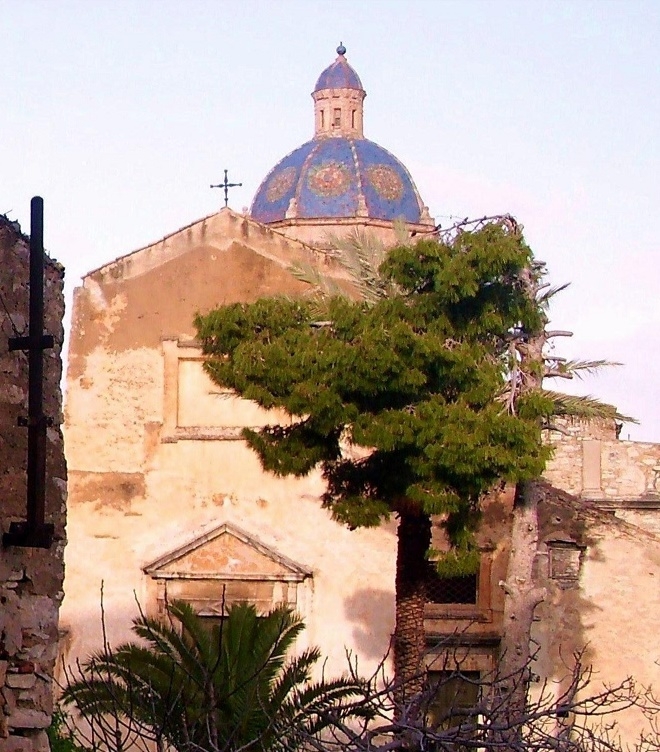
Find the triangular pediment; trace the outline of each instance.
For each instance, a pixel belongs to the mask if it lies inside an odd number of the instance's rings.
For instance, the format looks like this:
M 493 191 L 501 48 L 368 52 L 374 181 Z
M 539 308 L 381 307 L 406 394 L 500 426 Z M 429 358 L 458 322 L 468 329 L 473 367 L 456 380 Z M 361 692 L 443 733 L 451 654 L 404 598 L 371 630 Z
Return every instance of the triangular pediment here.
M 168 553 L 144 567 L 144 571 L 155 579 L 193 579 L 301 581 L 312 574 L 310 570 L 285 557 L 236 526 L 225 523 L 182 546 Z
M 286 269 L 293 263 L 315 258 L 315 251 L 306 243 L 290 238 L 251 218 L 228 209 L 223 209 L 218 213 L 206 216 L 165 236 L 154 243 L 122 255 L 84 275 L 83 279 L 93 278 L 100 282 L 107 280 L 129 279 L 142 276 L 202 246 L 208 254 L 230 251 L 238 244 L 243 251 L 250 251 Z

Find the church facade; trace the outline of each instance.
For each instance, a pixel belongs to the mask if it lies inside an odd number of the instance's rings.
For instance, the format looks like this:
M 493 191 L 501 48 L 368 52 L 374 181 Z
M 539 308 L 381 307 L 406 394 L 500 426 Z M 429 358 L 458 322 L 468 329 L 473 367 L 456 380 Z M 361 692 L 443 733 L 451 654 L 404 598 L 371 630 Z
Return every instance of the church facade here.
M 377 529 L 350 530 L 333 520 L 319 502 L 324 487 L 319 473 L 299 479 L 268 476 L 241 437 L 241 429 L 285 421 L 285 415 L 264 411 L 213 384 L 202 369 L 202 356 L 194 337 L 193 317 L 221 305 L 276 295 L 302 296 L 310 288 L 291 271 L 302 264 L 346 285 L 346 273 L 336 261 L 332 242 L 357 228 L 392 244 L 401 231 L 418 236 L 433 232 L 434 225 L 405 166 L 388 151 L 364 137 L 364 90 L 341 45 L 335 61 L 319 76 L 314 91 L 314 137 L 283 158 L 264 178 L 247 215 L 225 209 L 171 233 L 152 245 L 121 256 L 87 274 L 75 292 L 68 364 L 65 434 L 69 479 L 68 539 L 61 653 L 68 662 L 83 658 L 101 642 L 100 604 L 102 596 L 109 642 L 128 640 L 137 600 L 148 613 L 162 613 L 167 598 L 186 598 L 204 617 L 217 618 L 227 603 L 246 599 L 263 612 L 282 601 L 294 607 L 307 622 L 301 645 L 319 645 L 328 659 L 326 674 L 342 673 L 346 666 L 346 648 L 358 657 L 364 672 L 376 666 L 388 649 L 394 624 L 396 519 Z M 660 683 L 660 670 L 644 633 L 653 630 L 660 607 L 660 445 L 618 441 L 613 425 L 566 425 L 566 432 L 549 437 L 557 446 L 547 472 L 548 490 L 537 554 L 537 578 L 549 594 L 539 610 L 539 674 L 559 679 L 562 654 L 587 646 L 587 656 L 609 681 L 633 674 L 644 683 Z M 431 661 L 457 633 L 466 652 L 466 670 L 486 672 L 493 667 L 502 630 L 503 592 L 498 583 L 505 577 L 508 558 L 511 498 L 505 491 L 488 502 L 480 535 L 481 567 L 476 577 L 441 583 L 430 574 L 426 621 Z M 638 619 L 640 635 L 631 634 L 626 621 L 631 597 L 645 602 Z M 438 527 L 435 545 L 443 546 Z

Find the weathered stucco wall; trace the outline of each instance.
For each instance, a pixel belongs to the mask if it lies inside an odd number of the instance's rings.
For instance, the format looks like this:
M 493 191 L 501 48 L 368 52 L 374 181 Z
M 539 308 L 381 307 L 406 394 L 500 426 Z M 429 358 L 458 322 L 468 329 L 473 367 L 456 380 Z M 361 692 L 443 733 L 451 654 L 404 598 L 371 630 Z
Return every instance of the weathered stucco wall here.
M 45 277 L 45 331 L 55 337 L 56 347 L 45 351 L 44 411 L 54 422 L 47 435 L 46 521 L 55 525 L 55 540 L 50 550 L 12 547 L 0 548 L 0 752 L 41 752 L 49 747 L 44 729 L 50 725 L 52 709 L 52 680 L 58 644 L 58 610 L 62 596 L 66 474 L 61 431 L 61 396 L 60 392 L 63 301 L 63 271 L 57 263 L 47 261 Z M 0 356 L 0 454 L 3 466 L 0 475 L 0 534 L 8 531 L 11 522 L 25 519 L 26 486 L 27 429 L 17 426 L 18 416 L 27 416 L 27 356 L 18 352 L 8 352 L 6 339 L 27 330 L 29 250 L 25 240 L 8 221 L 0 217 L 0 294 L 3 304 L 0 314 L 1 327 Z
M 66 446 L 70 471 L 68 536 L 74 543 L 67 553 L 67 581 L 61 621 L 70 631 L 66 652 L 68 660 L 83 657 L 100 642 L 100 590 L 102 581 L 107 633 L 112 643 L 128 638 L 137 600 L 149 610 L 156 593 L 154 580 L 142 570 L 156 559 L 199 538 L 223 523 L 235 524 L 255 540 L 312 572 L 296 586 L 296 606 L 308 624 L 301 643 L 318 644 L 329 658 L 326 672 L 340 672 L 346 669 L 345 645 L 357 653 L 365 670 L 387 652 L 394 619 L 393 596 L 396 540 L 394 526 L 353 532 L 333 521 L 319 501 L 324 487 L 319 473 L 300 479 L 267 476 L 240 436 L 241 426 L 264 424 L 274 417 L 221 391 L 203 374 L 201 355 L 191 341 L 194 314 L 224 303 L 252 300 L 274 294 L 300 295 L 308 288 L 287 270 L 292 261 L 312 263 L 341 279 L 341 272 L 321 254 L 228 211 L 209 218 L 90 274 L 75 294 L 67 385 Z M 209 593 L 216 585 L 207 580 L 198 586 Z
M 540 511 L 541 538 L 537 557 L 537 583 L 547 590 L 547 598 L 538 608 L 533 637 L 539 648 L 535 673 L 550 681 L 550 690 L 558 692 L 565 688 L 570 664 L 575 653 L 581 653 L 583 665 L 594 669 L 593 682 L 586 692 L 596 692 L 606 683 L 613 686 L 631 676 L 641 686 L 660 687 L 660 653 L 653 638 L 660 606 L 660 536 L 660 444 L 617 440 L 615 421 L 565 421 L 562 430 L 547 437 L 555 449 L 544 476 L 556 488 L 572 494 L 550 493 Z M 642 732 L 651 730 L 642 711 L 633 708 L 617 716 L 623 739 L 632 744 Z M 631 622 L 631 604 L 637 606 Z
M 581 504 L 570 496 L 550 490 L 540 508 L 540 537 L 537 556 L 536 581 L 548 594 L 538 608 L 532 636 L 538 651 L 533 671 L 549 683 L 548 689 L 558 694 L 567 688 L 567 682 L 576 653 L 580 654 L 583 667 L 594 669 L 590 686 L 584 692 L 585 696 L 602 691 L 604 685 L 614 686 L 632 676 L 640 688 L 649 686 L 660 687 L 660 649 L 654 636 L 657 630 L 657 616 L 660 611 L 660 538 L 618 519 L 612 512 L 605 512 L 587 504 Z M 637 707 L 615 716 L 622 738 L 632 744 L 642 732 L 650 732 L 649 721 Z

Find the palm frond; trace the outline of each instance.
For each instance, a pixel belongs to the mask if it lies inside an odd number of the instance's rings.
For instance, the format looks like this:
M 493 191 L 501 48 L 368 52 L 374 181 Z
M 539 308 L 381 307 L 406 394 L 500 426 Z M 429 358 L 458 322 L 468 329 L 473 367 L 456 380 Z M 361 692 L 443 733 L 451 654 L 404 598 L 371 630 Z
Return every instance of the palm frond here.
M 300 262 L 296 262 L 288 267 L 288 271 L 297 279 L 311 286 L 315 294 L 323 298 L 345 295 L 345 293 L 335 280 L 328 276 L 323 274 L 318 268 L 310 264 Z
M 570 283 L 565 283 L 560 285 L 554 286 L 550 286 L 546 289 L 538 294 L 537 299 L 538 304 L 544 307 L 546 307 L 554 296 L 568 288 L 570 285 Z
M 564 363 L 566 370 L 581 379 L 586 375 L 594 374 L 604 368 L 621 366 L 622 364 L 618 362 L 601 359 L 597 360 L 569 360 Z
M 396 246 L 409 246 L 413 243 L 410 232 L 404 220 L 399 218 L 394 220 L 393 225 Z
M 639 423 L 635 418 L 621 414 L 615 406 L 601 401 L 591 396 L 580 396 L 567 394 L 550 390 L 543 390 L 543 395 L 551 399 L 554 406 L 553 414 L 557 416 L 582 418 L 586 420 L 602 418 L 634 423 Z
M 320 651 L 317 648 L 305 651 L 293 661 L 288 663 L 277 678 L 272 688 L 272 701 L 277 705 L 283 704 L 288 696 L 292 693 L 302 684 L 309 682 L 311 678 L 311 672 L 314 666 L 320 657 Z
M 335 710 L 343 717 L 351 714 L 352 699 L 360 691 L 355 681 L 342 678 L 332 681 L 311 682 L 313 667 L 321 656 L 318 648 L 309 649 L 287 661 L 287 654 L 305 626 L 299 616 L 284 604 L 261 617 L 250 603 L 236 603 L 229 608 L 220 628 L 208 629 L 189 604 L 175 600 L 167 604 L 168 619 L 155 619 L 142 615 L 133 622 L 133 630 L 142 640 L 142 644 L 126 643 L 113 650 L 107 648 L 94 654 L 82 665 L 80 678 L 70 682 L 63 695 L 63 704 L 75 706 L 87 719 L 130 719 L 147 738 L 165 738 L 174 748 L 221 749 L 280 749 L 282 741 L 297 738 L 303 723 L 307 723 L 307 730 L 316 733 L 329 724 Z
M 328 235 L 328 241 L 338 253 L 337 258 L 342 267 L 348 272 L 352 283 L 359 293 L 362 299 L 368 303 L 373 304 L 396 293 L 395 287 L 381 276 L 379 270 L 388 252 L 389 248 L 377 235 L 362 228 L 354 228 L 345 236 Z M 401 223 L 395 230 L 398 239 L 400 235 L 403 244 L 409 240 L 405 224 Z
M 389 248 L 377 235 L 357 226 L 344 236 L 328 234 L 325 241 L 336 253 L 337 261 L 348 275 L 352 288 L 356 291 L 362 300 L 372 305 L 397 293 L 397 286 L 381 277 L 379 270 L 388 253 Z M 322 299 L 338 296 L 346 296 L 347 292 L 332 278 L 313 265 L 298 262 L 288 267 L 289 272 L 297 279 L 310 285 L 316 295 Z M 394 224 L 396 245 L 408 245 L 410 241 L 409 233 L 404 222 L 398 219 Z
M 581 379 L 588 375 L 592 375 L 604 368 L 621 366 L 621 363 L 602 359 L 596 360 L 571 360 L 555 359 L 548 357 L 549 367 L 545 374 L 547 378 L 559 377 L 564 378 L 571 378 L 576 377 Z

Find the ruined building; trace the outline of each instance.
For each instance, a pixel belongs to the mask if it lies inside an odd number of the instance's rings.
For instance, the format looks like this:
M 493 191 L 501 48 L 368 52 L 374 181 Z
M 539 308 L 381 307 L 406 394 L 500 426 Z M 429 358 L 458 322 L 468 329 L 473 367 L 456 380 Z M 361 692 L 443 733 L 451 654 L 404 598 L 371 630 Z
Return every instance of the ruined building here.
M 54 528 L 53 542 L 47 549 L 3 544 L 0 548 L 0 752 L 40 752 L 49 748 L 45 730 L 51 723 L 54 667 L 58 648 L 58 611 L 62 597 L 66 482 L 66 471 L 61 429 L 61 344 L 63 340 L 62 320 L 64 308 L 62 266 L 46 258 L 45 281 L 45 331 L 54 336 L 55 347 L 44 352 L 44 412 L 53 422 L 47 430 L 46 451 L 47 479 L 45 518 Z M 27 334 L 28 307 L 29 247 L 17 224 L 0 215 L 0 313 L 2 341 L 0 345 L 0 456 L 3 464 L 0 473 L 0 534 L 9 533 L 10 525 L 26 519 L 26 483 L 27 429 L 18 423 L 27 416 L 28 366 L 27 356 L 21 351 L 8 351 L 8 339 Z
M 364 137 L 364 88 L 340 46 L 336 60 L 321 74 L 313 91 L 314 137 L 282 159 L 264 178 L 247 215 L 224 209 L 165 236 L 153 245 L 120 256 L 88 274 L 75 292 L 67 378 L 66 447 L 70 473 L 66 596 L 61 617 L 67 630 L 61 649 L 68 661 L 85 656 L 101 640 L 100 613 L 101 582 L 109 641 L 128 639 L 137 599 L 150 613 L 161 611 L 166 597 L 185 598 L 210 620 L 220 615 L 223 601 L 248 600 L 263 611 L 283 601 L 298 609 L 307 625 L 302 641 L 322 647 L 329 675 L 345 669 L 345 647 L 358 656 L 363 671 L 373 667 L 387 650 L 394 621 L 395 519 L 384 528 L 351 530 L 333 521 L 320 504 L 321 475 L 279 479 L 263 473 L 257 459 L 241 439 L 241 430 L 281 419 L 216 387 L 204 373 L 192 323 L 196 312 L 276 294 L 301 295 L 308 288 L 289 271 L 295 262 L 318 267 L 326 275 L 341 277 L 329 238 L 362 227 L 388 242 L 395 240 L 395 220 L 403 219 L 409 234 L 431 232 L 434 225 L 405 167 L 392 154 Z M 613 426 L 569 425 L 570 436 L 552 435 L 559 448 L 548 468 L 548 496 L 538 548 L 537 578 L 549 589 L 535 635 L 542 641 L 538 673 L 553 677 L 562 671 L 561 650 L 588 645 L 588 656 L 610 680 L 631 674 L 660 685 L 660 670 L 647 635 L 653 632 L 659 604 L 656 582 L 660 577 L 659 446 L 617 440 Z M 504 493 L 489 504 L 480 536 L 481 566 L 477 576 L 449 582 L 431 581 L 427 625 L 430 649 L 457 632 L 470 652 L 466 670 L 485 673 L 493 664 L 502 630 L 503 594 L 498 584 L 505 576 L 509 546 L 510 500 Z M 632 599 L 642 602 L 634 635 L 626 625 L 626 611 Z

